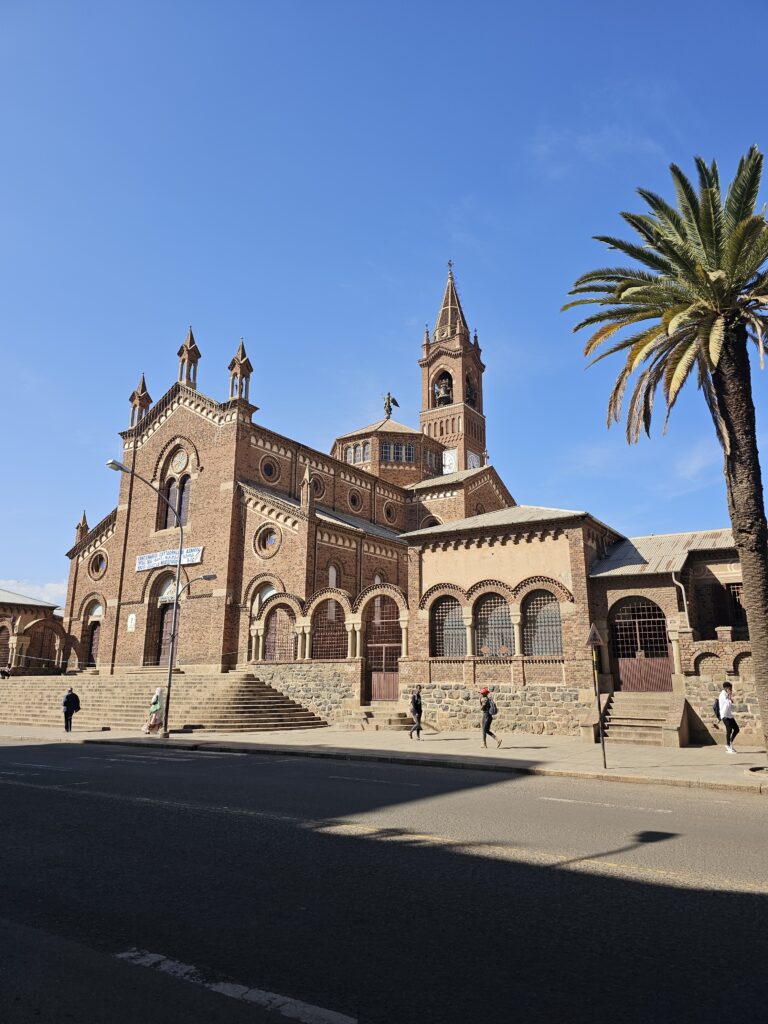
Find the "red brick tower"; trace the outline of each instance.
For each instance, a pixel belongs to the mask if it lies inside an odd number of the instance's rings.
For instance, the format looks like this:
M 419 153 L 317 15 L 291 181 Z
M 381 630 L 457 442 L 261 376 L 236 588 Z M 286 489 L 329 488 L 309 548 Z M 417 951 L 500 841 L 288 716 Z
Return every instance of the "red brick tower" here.
M 451 263 L 449 262 L 448 280 L 432 338 L 426 329 L 419 366 L 422 370 L 422 408 L 420 422 L 422 431 L 447 447 L 443 457 L 443 472 L 447 473 L 479 467 L 485 463 L 486 429 L 483 408 L 482 377 L 485 367 L 480 356 L 481 352 L 476 332 L 472 341 L 456 289 Z

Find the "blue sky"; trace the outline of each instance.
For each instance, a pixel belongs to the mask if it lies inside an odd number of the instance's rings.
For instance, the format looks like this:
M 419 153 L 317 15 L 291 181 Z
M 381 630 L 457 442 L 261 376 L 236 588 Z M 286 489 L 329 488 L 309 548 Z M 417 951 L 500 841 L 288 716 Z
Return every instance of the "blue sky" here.
M 255 369 L 250 391 L 259 422 L 326 451 L 338 435 L 377 418 L 387 389 L 400 399 L 399 419 L 417 425 L 420 395 L 419 356 L 424 322 L 434 323 L 450 257 L 468 320 L 483 347 L 488 443 L 492 461 L 519 502 L 585 509 L 629 535 L 728 525 L 720 456 L 706 409 L 696 391 L 679 401 L 668 433 L 628 449 L 621 428 L 605 429 L 605 405 L 617 364 L 586 370 L 572 315 L 558 312 L 576 275 L 611 259 L 591 235 L 619 232 L 618 210 L 639 208 L 637 185 L 671 194 L 667 165 L 674 160 L 691 170 L 694 154 L 717 158 L 728 180 L 740 153 L 761 139 L 762 62 L 740 58 L 737 70 L 722 63 L 719 34 L 737 23 L 737 36 L 762 31 L 764 8 L 756 3 L 646 3 L 640 8 L 612 3 L 374 2 L 367 0 L 124 3 L 5 0 L 0 6 L 0 93 L 3 97 L 0 174 L 0 350 L 3 400 L 0 409 L 0 586 L 60 598 L 76 522 L 85 506 L 92 525 L 115 506 L 118 482 L 103 463 L 120 452 L 117 432 L 128 425 L 128 397 L 143 370 L 155 401 L 175 381 L 177 351 L 191 322 L 202 354 L 198 385 L 205 394 L 225 399 L 228 363 L 242 335 Z M 766 431 L 763 375 L 754 380 L 760 429 Z

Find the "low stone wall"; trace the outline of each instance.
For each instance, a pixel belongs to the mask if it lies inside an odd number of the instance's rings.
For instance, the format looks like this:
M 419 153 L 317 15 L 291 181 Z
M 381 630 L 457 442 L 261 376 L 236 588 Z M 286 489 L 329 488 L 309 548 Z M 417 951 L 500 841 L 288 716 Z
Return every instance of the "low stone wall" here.
M 717 676 L 702 675 L 685 677 L 685 695 L 690 709 L 689 716 L 690 739 L 692 743 L 708 742 L 711 738 L 723 743 L 724 728 L 716 729 L 712 705 L 722 688 L 723 678 L 719 672 Z M 731 681 L 734 689 L 734 715 L 746 740 L 762 742 L 761 719 L 757 703 L 757 698 L 753 680 L 732 677 Z
M 279 690 L 286 696 L 312 711 L 329 723 L 342 716 L 342 709 L 352 701 L 359 702 L 361 693 L 362 664 L 360 659 L 353 660 L 327 661 L 316 660 L 292 663 L 266 662 L 254 662 L 248 669 L 258 678 Z

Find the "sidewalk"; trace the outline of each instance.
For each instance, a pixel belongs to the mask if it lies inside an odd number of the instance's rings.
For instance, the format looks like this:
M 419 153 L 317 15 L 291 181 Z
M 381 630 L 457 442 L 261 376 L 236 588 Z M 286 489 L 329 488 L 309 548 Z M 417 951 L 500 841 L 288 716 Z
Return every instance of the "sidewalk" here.
M 358 732 L 332 728 L 262 733 L 221 733 L 204 731 L 174 735 L 168 740 L 123 731 L 93 732 L 75 729 L 69 736 L 52 727 L 0 725 L 0 746 L 16 743 L 101 743 L 181 749 L 222 750 L 263 755 L 277 754 L 426 765 L 440 767 L 522 772 L 532 774 L 768 794 L 768 773 L 752 772 L 748 769 L 767 764 L 763 747 L 746 747 L 733 756 L 726 754 L 723 745 L 694 748 L 672 748 L 614 743 L 606 744 L 608 770 L 603 769 L 599 744 L 586 744 L 577 738 L 516 733 L 504 734 L 502 749 L 481 749 L 478 730 L 440 733 L 424 732 L 422 741 L 410 740 L 406 732 Z

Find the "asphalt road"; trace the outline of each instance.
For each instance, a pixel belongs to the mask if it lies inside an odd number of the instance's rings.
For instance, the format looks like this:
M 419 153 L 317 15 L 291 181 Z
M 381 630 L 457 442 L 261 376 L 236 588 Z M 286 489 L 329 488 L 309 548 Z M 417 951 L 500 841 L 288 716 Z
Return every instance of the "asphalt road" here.
M 764 797 L 396 765 L 79 745 L 0 746 L 0 1021 L 92 1024 L 304 1021 L 308 1024 L 521 1021 L 534 1022 L 763 1021 L 767 999 L 768 803 Z

